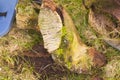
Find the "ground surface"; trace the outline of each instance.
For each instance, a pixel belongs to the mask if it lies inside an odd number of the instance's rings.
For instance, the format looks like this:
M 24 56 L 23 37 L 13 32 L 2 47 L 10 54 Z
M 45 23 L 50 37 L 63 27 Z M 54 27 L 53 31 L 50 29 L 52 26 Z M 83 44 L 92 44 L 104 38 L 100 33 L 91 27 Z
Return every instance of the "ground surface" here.
M 0 49 L 0 80 L 104 80 L 100 78 L 102 77 L 105 80 L 120 80 L 120 51 L 117 50 L 113 48 L 107 44 L 102 40 L 102 37 L 97 34 L 94 30 L 89 27 L 90 26 L 88 23 L 88 10 L 86 10 L 82 4 L 81 0 L 56 0 L 54 1 L 64 6 L 65 8 L 71 16 L 73 20 L 81 38 L 84 43 L 89 46 L 93 46 L 98 50 L 102 52 L 107 58 L 108 64 L 101 68 L 91 68 L 91 73 L 87 74 L 76 74 L 71 72 L 64 67 L 59 64 L 54 62 L 51 57 L 51 56 L 43 47 L 42 39 L 40 36 L 40 32 L 32 29 L 25 29 L 25 30 L 17 28 L 15 25 L 8 34 L 4 37 L 0 38 L 0 44 L 1 42 Z M 111 68 L 111 71 L 108 70 L 108 68 Z M 109 77 L 108 73 L 112 75 Z M 108 77 L 110 78 L 105 78 Z

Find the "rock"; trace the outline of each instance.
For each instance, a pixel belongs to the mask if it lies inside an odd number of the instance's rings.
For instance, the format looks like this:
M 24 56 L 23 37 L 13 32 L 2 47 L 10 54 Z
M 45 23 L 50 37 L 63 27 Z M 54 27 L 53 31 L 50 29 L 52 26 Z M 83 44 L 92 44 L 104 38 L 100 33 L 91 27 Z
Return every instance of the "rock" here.
M 39 22 L 38 20 L 39 24 L 40 30 L 42 34 L 44 43 L 44 46 L 48 51 L 49 52 L 51 53 L 52 52 L 59 48 L 61 42 L 62 28 L 63 24 L 62 26 L 62 22 L 59 15 L 54 11 L 54 12 L 47 8 L 42 8 L 40 11 L 39 18 Z
M 43 3 L 43 7 L 41 9 L 39 15 L 38 22 L 40 29 L 40 30 L 42 34 L 44 43 L 44 47 L 50 52 L 54 61 L 61 64 L 65 66 L 70 70 L 76 73 L 88 73 L 90 69 L 94 64 L 95 61 L 93 61 L 94 57 L 89 55 L 89 49 L 90 51 L 91 47 L 85 45 L 81 40 L 73 22 L 71 18 L 64 8 L 56 6 L 55 4 L 55 8 L 56 7 L 54 11 L 53 9 L 53 5 L 46 6 L 48 5 L 48 4 L 44 6 L 45 3 Z M 96 49 L 94 52 L 93 50 L 93 54 L 96 54 L 99 62 L 101 62 L 100 66 L 101 66 L 105 63 L 101 61 L 105 60 L 100 58 L 106 58 L 99 55 L 100 53 L 98 55 Z M 99 63 L 96 65 L 97 67 Z M 48 3 L 50 3 L 49 1 Z

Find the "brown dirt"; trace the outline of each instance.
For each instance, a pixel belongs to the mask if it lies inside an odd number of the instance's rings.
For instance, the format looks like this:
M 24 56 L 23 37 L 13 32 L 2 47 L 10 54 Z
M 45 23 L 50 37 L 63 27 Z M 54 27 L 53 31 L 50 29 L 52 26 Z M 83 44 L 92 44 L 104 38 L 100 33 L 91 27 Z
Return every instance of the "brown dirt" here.
M 53 76 L 57 75 L 62 76 L 66 73 L 67 69 L 64 67 L 60 65 L 55 63 L 52 59 L 50 55 L 47 51 L 48 50 L 44 49 L 43 45 L 36 45 L 31 49 L 33 50 L 28 51 L 24 51 L 24 55 L 26 60 L 30 61 L 30 64 L 31 62 L 34 68 L 35 72 L 39 73 L 41 76 L 42 80 L 46 78 L 46 77 Z
M 51 56 L 50 55 L 47 51 L 48 50 L 44 49 L 43 45 L 36 45 L 31 49 L 33 50 L 28 51 L 24 51 L 24 55 L 26 60 L 29 61 L 31 61 L 29 62 L 33 65 L 35 72 L 39 73 L 41 76 L 40 80 L 45 80 L 46 78 L 47 76 L 47 78 L 53 76 L 51 77 L 55 77 L 55 75 L 59 75 L 59 77 L 66 76 L 64 75 L 68 73 L 68 70 L 70 74 L 70 71 L 64 67 L 58 64 L 53 61 Z M 89 53 L 89 54 L 92 58 L 94 65 L 98 67 L 103 66 L 105 63 L 106 65 L 106 61 L 105 58 L 101 53 L 97 52 L 94 48 L 90 48 Z M 97 77 L 93 77 L 95 78 L 92 78 L 92 80 L 104 80 L 102 79 Z
M 106 64 L 106 60 L 105 56 L 101 53 L 97 51 L 93 48 L 90 48 L 88 52 L 90 56 L 92 59 L 93 65 L 96 67 L 100 67 L 105 65 Z
M 50 55 L 44 47 L 43 45 L 39 44 L 38 44 L 34 46 L 33 47 L 32 49 L 28 51 L 24 51 L 23 55 L 31 57 L 49 57 Z

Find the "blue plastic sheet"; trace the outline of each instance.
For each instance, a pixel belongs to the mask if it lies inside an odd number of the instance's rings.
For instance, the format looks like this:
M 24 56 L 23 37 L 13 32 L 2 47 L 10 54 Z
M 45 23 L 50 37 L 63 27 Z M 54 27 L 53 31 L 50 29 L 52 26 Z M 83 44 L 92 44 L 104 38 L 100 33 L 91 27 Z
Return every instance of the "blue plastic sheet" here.
M 19 0 L 0 0 L 0 13 L 6 13 L 6 15 L 2 15 L 4 16 L 0 15 L 0 37 L 1 37 L 7 34 L 9 31 L 12 25 L 14 17 L 15 17 L 15 8 L 18 1 Z

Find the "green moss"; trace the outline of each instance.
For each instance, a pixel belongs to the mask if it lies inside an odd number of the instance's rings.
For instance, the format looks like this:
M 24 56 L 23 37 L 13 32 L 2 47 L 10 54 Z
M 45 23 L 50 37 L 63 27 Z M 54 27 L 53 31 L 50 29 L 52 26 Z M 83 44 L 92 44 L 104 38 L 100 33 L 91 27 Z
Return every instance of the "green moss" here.
M 67 68 L 70 69 L 71 69 L 72 65 L 73 64 L 69 61 L 67 61 L 66 64 Z
M 64 25 L 62 28 L 62 36 L 65 36 L 67 34 L 66 27 Z
M 71 55 L 72 57 L 71 53 L 72 53 L 70 49 L 72 49 L 70 47 L 73 41 L 73 39 L 72 32 L 68 32 L 65 26 L 63 26 L 62 31 L 62 39 L 61 44 L 59 48 L 60 49 L 57 49 L 54 53 L 54 54 L 57 58 L 59 61 L 63 61 L 66 66 L 70 69 L 72 65 L 71 66 L 72 63 L 70 59 L 71 58 L 72 59 Z
M 64 50 L 60 48 L 56 50 L 55 53 L 56 57 L 61 61 L 64 61 L 64 55 L 63 57 L 64 51 Z

